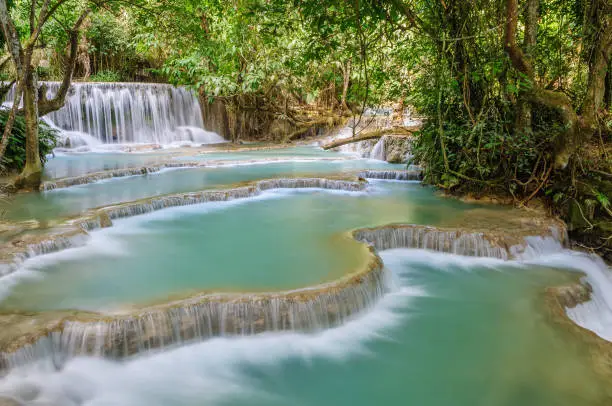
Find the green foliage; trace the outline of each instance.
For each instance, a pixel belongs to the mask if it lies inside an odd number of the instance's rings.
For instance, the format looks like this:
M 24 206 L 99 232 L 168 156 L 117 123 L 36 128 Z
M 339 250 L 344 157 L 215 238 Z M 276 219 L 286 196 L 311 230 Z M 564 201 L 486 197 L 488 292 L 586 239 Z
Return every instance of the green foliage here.
M 25 166 L 25 122 L 22 116 L 17 116 L 15 121 L 9 141 L 1 166 L 4 171 L 20 171 Z M 57 144 L 58 135 L 56 131 L 45 124 L 42 121 L 39 126 L 39 142 L 40 158 L 43 163 L 46 161 L 47 155 L 51 154 L 53 149 Z M 0 131 L 3 132 L 8 115 L 8 111 L 4 110 L 0 110 Z
M 117 82 L 121 80 L 121 75 L 118 73 L 114 71 L 104 70 L 106 71 L 100 71 L 93 75 L 89 76 L 89 81 L 96 82 Z

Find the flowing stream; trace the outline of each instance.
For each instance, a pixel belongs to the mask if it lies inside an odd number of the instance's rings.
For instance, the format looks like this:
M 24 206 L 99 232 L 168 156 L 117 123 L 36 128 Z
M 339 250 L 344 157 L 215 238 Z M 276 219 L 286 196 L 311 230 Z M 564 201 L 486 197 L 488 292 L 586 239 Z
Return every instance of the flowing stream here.
M 101 172 L 184 162 L 194 165 L 99 179 L 38 193 L 23 193 L 4 203 L 5 223 L 36 224 L 33 230 L 20 231 L 9 245 L 17 248 L 30 233 L 34 236 L 94 208 L 152 198 L 173 203 L 167 206 L 144 202 L 106 208 L 110 227 L 91 230 L 70 247 L 54 252 L 34 252 L 0 280 L 0 341 L 32 332 L 42 324 L 43 333 L 17 351 L 0 350 L 0 406 L 10 398 L 24 405 L 44 406 L 372 405 L 414 404 L 421 406 L 565 406 L 609 404 L 612 397 L 608 382 L 593 369 L 593 359 L 582 345 L 569 341 L 565 330 L 547 320 L 543 294 L 547 287 L 575 283 L 577 270 L 593 288 L 592 300 L 566 310 L 573 321 L 607 339 L 612 339 L 612 286 L 610 270 L 598 258 L 568 250 L 553 238 L 528 238 L 524 251 L 505 261 L 509 251 L 487 246 L 469 250 L 485 240 L 470 234 L 457 245 L 448 245 L 453 232 L 414 233 L 415 246 L 486 257 L 467 256 L 398 247 L 405 239 L 392 227 L 373 242 L 374 231 L 349 231 L 393 223 L 448 227 L 476 223 L 480 216 L 511 218 L 517 211 L 441 198 L 434 190 L 410 179 L 403 166 L 326 151 L 313 146 L 257 151 L 157 151 L 145 153 L 58 152 L 48 163 L 45 175 L 49 182 Z M 181 127 L 205 128 L 192 93 L 164 85 L 78 84 L 65 109 L 48 118 L 67 131 L 86 133 L 101 143 L 167 143 L 190 139 Z M 211 189 L 213 198 L 198 200 L 193 195 L 158 197 Z M 370 158 L 384 156 L 383 145 L 374 147 Z M 354 273 L 368 265 L 369 276 Z M 286 179 L 265 183 L 251 183 L 270 178 Z M 358 181 L 355 176 L 388 180 Z

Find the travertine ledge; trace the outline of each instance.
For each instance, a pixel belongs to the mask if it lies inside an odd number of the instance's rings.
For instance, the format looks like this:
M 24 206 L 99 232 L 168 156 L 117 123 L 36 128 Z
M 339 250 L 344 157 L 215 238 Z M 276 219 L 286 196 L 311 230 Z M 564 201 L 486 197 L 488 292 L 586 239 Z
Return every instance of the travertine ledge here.
M 351 234 L 368 251 L 367 262 L 362 269 L 330 283 L 286 292 L 221 294 L 215 293 L 203 293 L 119 314 L 102 314 L 71 311 L 39 314 L 21 318 L 15 314 L 10 322 L 19 335 L 11 337 L 5 336 L 0 343 L 0 348 L 3 352 L 0 363 L 5 369 L 20 365 L 42 357 L 50 357 L 58 362 L 76 355 L 94 355 L 115 358 L 120 358 L 159 348 L 217 336 L 248 335 L 269 331 L 314 331 L 339 325 L 356 314 L 374 305 L 389 289 L 381 261 L 375 249 L 400 248 L 420 248 L 466 255 L 488 256 L 503 259 L 512 257 L 510 241 L 506 244 L 498 238 L 490 238 L 484 233 L 476 233 L 413 225 L 392 225 L 374 228 L 354 230 Z M 31 318 L 42 320 L 39 324 L 31 322 Z
M 366 179 L 396 180 L 407 181 L 417 181 L 422 179 L 422 172 L 417 170 L 367 170 L 359 173 L 358 177 L 359 176 Z
M 159 172 L 165 169 L 180 169 L 213 168 L 252 165 L 268 163 L 277 163 L 295 161 L 306 162 L 347 160 L 349 158 L 337 157 L 274 157 L 267 158 L 244 160 L 213 160 L 191 161 L 170 160 L 151 165 L 104 171 L 90 173 L 79 176 L 62 178 L 43 182 L 40 186 L 40 191 L 50 191 L 63 188 L 94 183 L 104 180 L 132 176 L 142 176 Z
M 330 283 L 283 292 L 255 293 L 217 293 L 203 292 L 166 302 L 111 314 L 67 310 L 26 314 L 16 313 L 0 315 L 0 370 L 14 367 L 42 358 L 48 358 L 61 365 L 65 359 L 78 355 L 94 355 L 112 358 L 121 358 L 152 350 L 217 336 L 248 335 L 269 331 L 315 331 L 339 325 L 375 304 L 389 289 L 383 265 L 376 251 L 392 248 L 418 248 L 462 255 L 483 256 L 505 259 L 513 258 L 532 247 L 532 243 L 521 234 L 459 229 L 448 229 L 416 225 L 397 224 L 351 231 L 350 235 L 366 252 L 364 265 L 350 274 Z M 90 230 L 112 226 L 113 220 L 172 207 L 252 197 L 270 189 L 293 188 L 318 188 L 359 192 L 365 188 L 366 182 L 343 179 L 297 178 L 263 180 L 224 190 L 212 190 L 155 197 L 93 210 L 62 225 L 60 230 L 31 244 L 22 242 L 13 253 L 12 268 L 28 257 L 60 250 L 84 243 Z M 565 233 L 550 229 L 542 229 L 542 235 L 563 242 Z

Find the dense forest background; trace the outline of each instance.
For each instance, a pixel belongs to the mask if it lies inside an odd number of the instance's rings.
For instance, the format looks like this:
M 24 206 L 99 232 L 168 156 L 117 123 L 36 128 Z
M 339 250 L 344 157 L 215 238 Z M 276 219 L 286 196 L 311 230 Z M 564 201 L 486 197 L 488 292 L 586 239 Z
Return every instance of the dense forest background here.
M 69 0 L 3 1 L 8 12 L 0 13 L 7 52 L 1 61 L 4 82 L 29 83 L 29 75 L 36 80 L 143 81 L 168 82 L 193 88 L 211 109 L 221 107 L 233 114 L 228 137 L 237 141 L 241 131 L 270 133 L 273 120 L 283 119 L 298 129 L 318 121 L 315 117 L 358 115 L 366 106 L 393 105 L 411 108 L 424 118 L 424 126 L 415 138 L 415 161 L 424 167 L 425 181 L 452 194 L 494 195 L 524 206 L 542 198 L 551 211 L 567 220 L 571 233 L 583 246 L 611 258 L 612 250 L 612 0 L 292 0 L 149 0 L 101 1 Z M 18 52 L 11 53 L 11 38 L 20 42 L 31 70 L 17 67 Z M 59 105 L 40 98 L 37 116 Z M 27 111 L 15 111 L 18 120 L 28 120 Z M 30 157 L 43 155 L 38 148 Z

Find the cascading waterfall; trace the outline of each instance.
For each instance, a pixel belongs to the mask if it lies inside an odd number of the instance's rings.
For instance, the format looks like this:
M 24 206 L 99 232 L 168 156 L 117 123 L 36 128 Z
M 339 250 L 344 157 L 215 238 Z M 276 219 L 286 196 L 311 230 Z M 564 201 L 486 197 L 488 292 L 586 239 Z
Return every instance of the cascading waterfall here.
M 578 287 L 582 294 L 580 300 L 576 300 L 570 305 L 564 303 L 566 314 L 576 324 L 595 333 L 600 337 L 608 341 L 612 341 L 612 270 L 598 255 L 562 249 L 557 245 L 557 251 L 551 242 L 544 243 L 540 241 L 538 249 L 546 254 L 534 257 L 531 251 L 526 249 L 526 256 L 533 258 L 527 262 L 539 265 L 575 270 L 586 274 L 581 283 L 587 286 Z
M 336 149 L 340 152 L 358 156 L 362 158 L 366 158 L 370 157 L 373 145 L 373 141 L 369 140 L 365 141 L 345 144 Z M 341 129 L 336 135 L 331 138 L 333 140 L 338 140 L 350 138 L 354 136 L 354 128 L 352 125 L 348 125 Z
M 319 331 L 342 324 L 355 314 L 374 305 L 388 290 L 387 276 L 378 258 L 373 270 L 361 277 L 359 281 L 348 281 L 343 285 L 275 294 L 209 295 L 190 303 L 171 304 L 125 316 L 103 317 L 98 321 L 65 320 L 59 323 L 55 330 L 42 337 L 33 344 L 26 344 L 15 352 L 0 354 L 0 369 L 16 367 L 39 359 L 50 358 L 58 363 L 77 355 L 92 355 L 113 358 L 123 358 L 136 354 L 196 340 L 204 340 L 211 337 L 252 335 L 272 331 L 297 331 L 308 332 Z
M 366 179 L 395 180 L 406 181 L 414 181 L 422 179 L 422 172 L 416 168 L 411 169 L 413 170 L 369 170 L 361 172 L 357 175 Z
M 352 234 L 353 238 L 370 246 L 370 260 L 364 270 L 325 285 L 285 292 L 257 294 L 203 294 L 122 314 L 106 315 L 91 313 L 68 315 L 45 325 L 45 329 L 12 345 L 15 350 L 0 354 L 0 369 L 18 366 L 43 358 L 55 360 L 56 365 L 75 355 L 91 355 L 118 358 L 186 342 L 218 336 L 251 335 L 269 331 L 316 331 L 342 324 L 355 314 L 370 307 L 390 289 L 390 281 L 375 250 L 398 248 L 415 248 L 462 255 L 495 258 L 502 260 L 528 258 L 531 254 L 546 250 L 553 242 L 560 248 L 562 235 L 551 230 L 550 237 L 527 239 L 519 247 L 499 237 L 493 238 L 483 233 L 454 230 L 447 230 L 415 225 L 393 225 L 381 227 L 355 230 Z M 174 205 L 193 204 L 203 200 L 221 200 L 252 195 L 258 191 L 281 187 L 316 187 L 360 189 L 357 183 L 308 179 L 258 181 L 257 186 L 233 189 L 231 197 L 227 192 L 206 192 L 202 194 L 159 198 L 129 206 L 104 209 L 105 215 L 112 219 L 139 214 Z M 82 227 L 92 229 L 102 226 L 95 221 L 89 224 L 80 223 Z
M 503 259 L 513 259 L 527 264 L 573 270 L 586 274 L 585 280 L 589 287 L 580 291 L 589 291 L 588 300 L 565 308 L 568 317 L 579 326 L 592 331 L 605 340 L 612 341 L 612 271 L 598 255 L 574 251 L 564 248 L 564 244 L 568 239 L 566 231 L 551 227 L 549 236 L 535 236 L 525 237 L 522 245 L 494 244 L 485 234 L 446 230 L 441 230 L 431 227 L 400 225 L 358 230 L 354 233 L 355 239 L 369 243 L 377 250 L 400 248 L 421 248 L 466 256 L 487 257 Z
M 372 245 L 377 251 L 398 248 L 411 248 L 424 249 L 467 256 L 498 258 L 506 261 L 511 255 L 506 247 L 495 245 L 482 233 L 464 232 L 453 230 L 441 230 L 433 227 L 406 225 L 386 226 L 375 228 L 358 230 L 353 233 L 355 239 Z
M 370 154 L 370 158 L 384 161 L 385 159 L 386 161 L 385 146 L 385 137 L 381 137 L 378 141 L 374 146 Z
M 14 272 L 25 259 L 32 257 L 62 250 L 80 245 L 84 242 L 84 231 L 90 231 L 112 225 L 112 220 L 149 213 L 167 208 L 192 205 L 213 202 L 219 202 L 254 197 L 266 191 L 276 189 L 320 189 L 359 192 L 365 190 L 366 182 L 334 179 L 316 178 L 278 178 L 274 179 L 256 181 L 247 186 L 224 190 L 210 190 L 155 197 L 129 203 L 112 206 L 92 211 L 81 218 L 75 219 L 70 221 L 72 228 L 25 245 L 20 252 L 18 247 L 11 253 L 12 260 L 8 262 L 0 262 L 0 276 Z
M 198 99 L 192 92 L 184 88 L 163 84 L 123 83 L 73 83 L 64 107 L 47 115 L 45 119 L 49 124 L 62 130 L 65 141 L 71 147 L 101 143 L 105 144 L 144 143 L 169 144 L 186 141 L 203 144 L 225 142 L 218 134 L 205 130 Z M 60 85 L 58 82 L 45 82 L 47 89 L 47 97 L 53 97 Z M 13 100 L 14 87 L 7 97 L 7 101 Z

